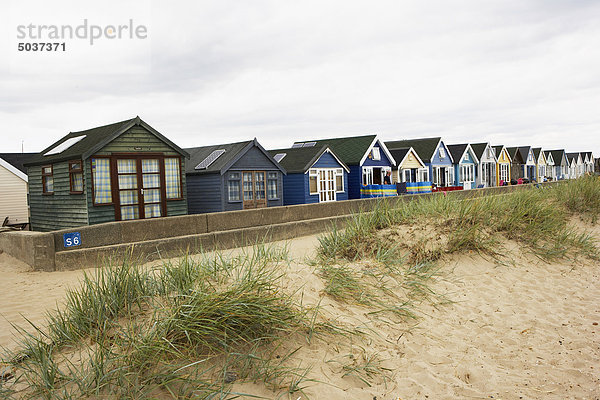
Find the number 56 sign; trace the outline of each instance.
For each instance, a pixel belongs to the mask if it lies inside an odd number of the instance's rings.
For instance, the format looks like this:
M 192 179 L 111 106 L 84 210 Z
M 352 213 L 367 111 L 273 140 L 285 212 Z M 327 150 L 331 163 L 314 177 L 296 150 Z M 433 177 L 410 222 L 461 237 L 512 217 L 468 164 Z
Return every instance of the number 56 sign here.
M 81 245 L 81 237 L 80 232 L 72 232 L 74 233 L 69 233 L 63 234 L 64 246 L 65 248 L 68 247 L 78 246 Z

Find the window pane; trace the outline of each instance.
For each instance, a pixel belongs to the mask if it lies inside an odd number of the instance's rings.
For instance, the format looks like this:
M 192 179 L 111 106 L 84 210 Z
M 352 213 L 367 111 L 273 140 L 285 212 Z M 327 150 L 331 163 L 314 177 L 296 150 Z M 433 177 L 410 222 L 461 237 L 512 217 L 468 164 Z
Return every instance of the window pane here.
M 257 172 L 256 171 L 255 176 L 256 182 L 255 180 L 256 198 L 257 200 L 264 199 L 265 199 L 265 173 L 263 172 Z
M 174 199 L 182 197 L 181 194 L 181 183 L 180 176 L 181 172 L 180 165 L 180 158 L 165 158 L 165 171 L 166 193 L 166 199 Z
M 138 197 L 137 190 L 124 190 L 126 191 L 122 191 L 119 193 L 120 199 L 120 204 L 126 205 L 131 204 L 137 204 L 138 202 Z
M 78 192 L 83 191 L 83 174 L 80 172 L 76 173 L 72 173 L 72 191 Z
M 124 220 L 139 219 L 139 211 L 138 206 L 124 206 L 122 207 L 121 208 L 121 219 Z
M 252 177 L 252 173 L 250 172 L 244 172 L 243 175 L 243 182 L 244 200 L 253 200 L 253 194 Z
M 136 160 L 123 159 L 119 159 L 118 161 L 117 159 L 117 172 L 120 173 L 136 173 L 137 170 L 136 165 Z
M 240 173 L 238 172 L 233 172 L 229 174 L 230 178 L 231 179 L 240 179 Z
M 143 174 L 143 187 L 144 189 L 149 188 L 159 188 L 160 186 L 160 175 L 158 174 Z
M 81 168 L 81 163 L 79 162 L 71 162 L 70 165 L 70 169 L 73 170 L 80 170 Z
M 317 189 L 317 176 L 313 176 L 315 175 L 309 177 L 309 184 L 310 194 L 315 194 L 318 192 Z
M 239 180 L 232 180 L 228 181 L 228 187 L 229 201 L 239 201 L 240 199 L 240 184 Z
M 102 159 L 92 159 L 92 177 L 94 185 L 94 200 L 96 204 L 106 204 L 112 202 L 110 172 L 110 159 L 100 158 Z
M 156 159 L 143 159 L 142 162 L 142 173 L 158 173 L 159 171 L 159 161 Z
M 144 203 L 151 203 L 160 202 L 160 189 L 146 189 L 143 191 L 143 195 Z
M 137 176 L 135 175 L 119 175 L 118 179 L 119 181 L 119 189 L 137 189 Z
M 268 199 L 274 199 L 278 198 L 277 187 L 277 173 L 275 172 L 269 172 L 268 175 L 268 184 L 267 191 Z
M 336 175 L 336 191 L 338 192 L 342 192 L 344 191 L 343 180 L 343 175 L 337 174 Z
M 51 176 L 47 176 L 44 180 L 44 192 L 48 193 L 53 192 L 53 177 Z
M 145 218 L 149 218 L 160 217 L 161 215 L 161 205 L 159 204 L 151 204 L 149 205 L 145 205 L 144 209 L 145 217 Z

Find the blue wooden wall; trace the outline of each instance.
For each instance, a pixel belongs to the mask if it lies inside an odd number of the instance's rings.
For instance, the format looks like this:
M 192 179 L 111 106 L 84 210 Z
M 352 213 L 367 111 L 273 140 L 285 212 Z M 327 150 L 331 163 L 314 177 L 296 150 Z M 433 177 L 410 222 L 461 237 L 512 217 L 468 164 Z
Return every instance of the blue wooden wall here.
M 219 173 L 211 174 L 193 175 L 187 174 L 187 188 L 188 214 L 194 214 L 222 211 L 222 190 L 221 177 Z

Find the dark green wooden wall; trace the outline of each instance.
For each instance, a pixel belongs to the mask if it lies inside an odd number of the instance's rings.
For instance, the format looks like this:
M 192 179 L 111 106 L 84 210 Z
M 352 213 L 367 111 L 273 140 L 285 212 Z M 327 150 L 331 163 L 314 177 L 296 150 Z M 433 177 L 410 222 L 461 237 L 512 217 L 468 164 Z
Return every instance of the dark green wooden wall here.
M 48 231 L 69 228 L 88 224 L 88 214 L 86 204 L 86 197 L 89 192 L 86 187 L 83 194 L 70 194 L 70 180 L 68 170 L 68 162 L 53 163 L 54 195 L 42 195 L 42 185 L 41 166 L 33 166 L 28 168 L 28 176 L 30 211 L 30 221 L 32 230 L 39 231 Z

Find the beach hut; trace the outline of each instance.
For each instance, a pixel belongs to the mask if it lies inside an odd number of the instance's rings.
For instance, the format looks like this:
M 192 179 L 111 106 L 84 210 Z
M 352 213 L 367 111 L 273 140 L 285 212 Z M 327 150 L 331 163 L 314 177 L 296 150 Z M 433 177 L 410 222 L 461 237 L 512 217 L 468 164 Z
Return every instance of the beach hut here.
M 544 153 L 541 148 L 532 148 L 533 153 L 536 166 L 535 171 L 536 171 L 535 175 L 535 179 L 538 183 L 547 180 L 547 161 Z
M 502 186 L 506 184 L 510 183 L 511 175 L 511 163 L 512 161 L 509 153 L 504 145 L 497 145 L 493 147 L 497 161 L 496 168 L 496 181 L 497 186 Z
M 546 160 L 546 175 L 549 180 L 556 180 L 557 178 L 555 172 L 555 165 L 553 157 L 551 151 L 545 151 L 543 152 Z
M 469 144 L 447 145 L 448 150 L 451 155 L 454 162 L 454 175 L 455 179 L 454 186 L 462 186 L 463 189 L 467 190 L 475 188 L 476 173 L 477 167 L 479 162 L 472 148 Z
M 579 168 L 580 168 L 578 164 L 580 162 L 580 158 L 581 158 L 579 153 L 566 153 L 566 155 L 568 162 L 569 167 L 568 168 L 568 179 L 576 179 L 579 175 Z
M 412 147 L 405 148 L 390 150 L 390 152 L 397 163 L 397 167 L 392 172 L 392 183 L 412 183 L 429 181 L 429 171 L 427 167 Z
M 47 231 L 105 222 L 179 215 L 187 214 L 184 168 L 187 153 L 141 119 L 135 118 L 108 125 L 68 134 L 29 160 L 25 165 L 28 169 L 31 226 L 33 230 Z
M 569 161 L 567 158 L 566 153 L 564 149 L 560 149 L 558 150 L 550 150 L 549 152 L 551 155 L 554 162 L 554 178 L 558 180 L 569 179 Z
M 186 168 L 188 212 L 192 214 L 270 207 L 283 205 L 283 176 L 286 170 L 280 166 L 255 139 L 241 142 L 190 148 L 185 149 L 191 156 Z
M 593 153 L 591 152 L 584 152 L 583 155 L 584 168 L 584 172 L 588 174 L 593 174 L 595 170 Z
M 348 199 L 354 199 L 364 197 L 396 195 L 396 185 L 385 185 L 386 176 L 391 174 L 392 170 L 396 163 L 385 144 L 378 139 L 376 135 L 359 136 L 317 140 L 303 141 L 296 141 L 291 148 L 308 147 L 318 147 L 327 146 L 343 163 L 347 165 L 350 171 L 348 175 Z
M 497 164 L 497 160 L 495 151 L 489 143 L 478 143 L 470 145 L 479 161 L 476 171 L 476 183 L 477 187 L 491 187 L 496 186 L 498 181 L 496 176 Z
M 273 150 L 267 151 L 288 173 L 283 178 L 283 205 L 319 203 L 344 200 L 348 200 L 348 174 L 351 170 L 326 146 L 312 146 Z
M 446 146 L 440 137 L 435 137 L 431 138 L 413 139 L 406 140 L 390 141 L 385 143 L 389 149 L 399 149 L 412 147 L 427 167 L 429 171 L 429 177 L 436 186 L 441 187 L 449 187 L 455 184 L 453 160 Z
M 7 225 L 23 225 L 28 223 L 29 219 L 29 212 L 27 199 L 28 185 L 27 171 L 23 164 L 37 153 L 0 153 L 0 226 Z

